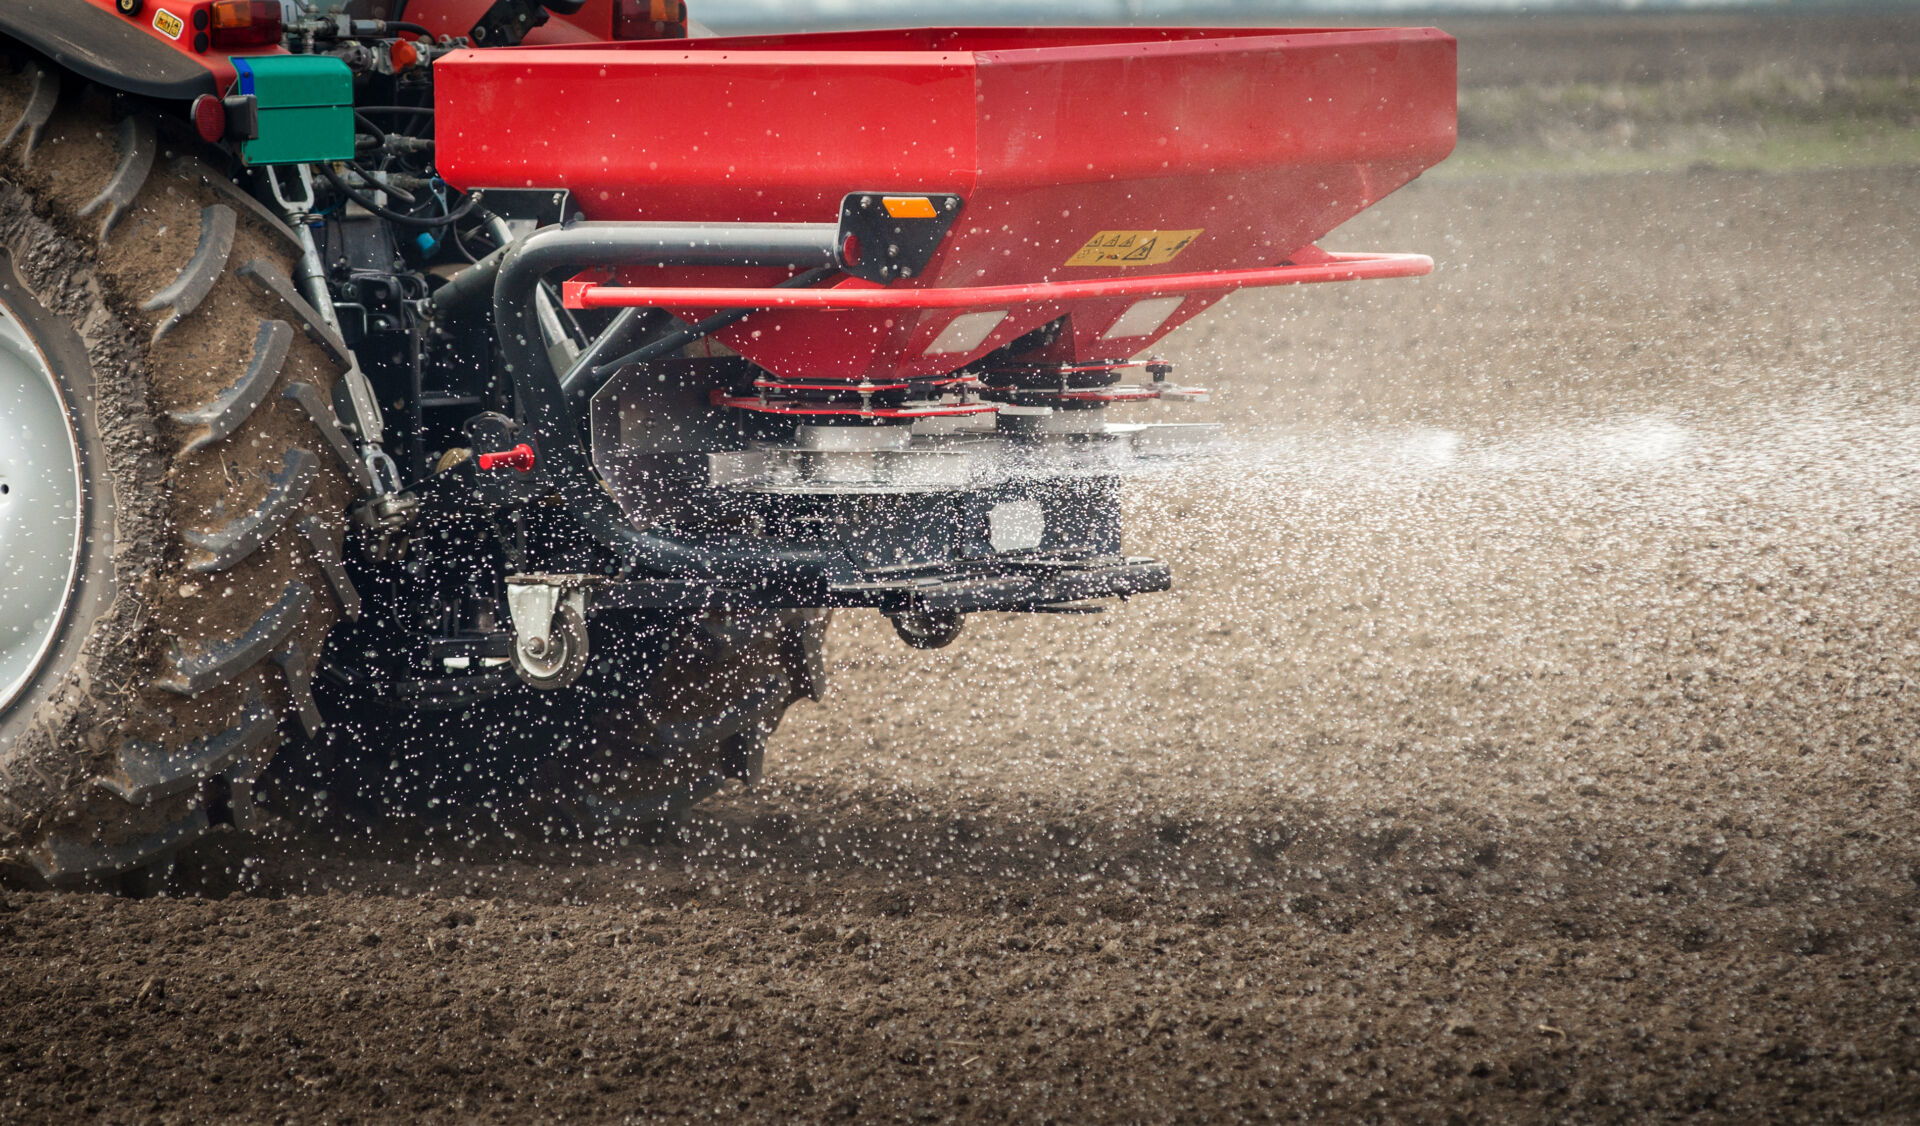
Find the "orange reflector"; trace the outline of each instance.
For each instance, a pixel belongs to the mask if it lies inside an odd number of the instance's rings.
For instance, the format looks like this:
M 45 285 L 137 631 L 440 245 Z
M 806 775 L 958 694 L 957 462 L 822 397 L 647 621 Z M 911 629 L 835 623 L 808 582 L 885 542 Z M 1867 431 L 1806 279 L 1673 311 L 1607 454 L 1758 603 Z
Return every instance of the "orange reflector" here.
M 889 216 L 896 219 L 932 219 L 938 216 L 932 201 L 926 197 L 890 197 L 883 197 L 883 205 Z

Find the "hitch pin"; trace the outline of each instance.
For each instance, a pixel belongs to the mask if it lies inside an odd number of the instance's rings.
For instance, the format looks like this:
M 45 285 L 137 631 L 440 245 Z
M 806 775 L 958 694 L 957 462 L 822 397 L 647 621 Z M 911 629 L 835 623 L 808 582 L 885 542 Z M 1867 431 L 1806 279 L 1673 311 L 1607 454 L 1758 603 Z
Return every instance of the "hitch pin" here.
M 523 442 L 506 451 L 482 453 L 477 456 L 478 469 L 489 471 L 499 468 L 508 468 L 523 472 L 531 471 L 535 465 L 535 452 L 529 444 Z

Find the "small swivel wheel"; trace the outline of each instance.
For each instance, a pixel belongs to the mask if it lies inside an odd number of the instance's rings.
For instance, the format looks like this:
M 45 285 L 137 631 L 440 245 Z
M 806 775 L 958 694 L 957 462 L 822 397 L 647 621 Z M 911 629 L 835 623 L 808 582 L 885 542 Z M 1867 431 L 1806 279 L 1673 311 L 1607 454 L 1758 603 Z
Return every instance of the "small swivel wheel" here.
M 586 668 L 588 656 L 588 636 L 585 618 L 575 606 L 563 602 L 556 610 L 546 637 L 516 634 L 513 666 L 520 679 L 532 687 L 543 690 L 557 689 L 572 684 Z
M 914 610 L 890 616 L 899 638 L 911 647 L 925 650 L 938 649 L 948 646 L 960 636 L 964 627 L 964 615 L 952 612 Z

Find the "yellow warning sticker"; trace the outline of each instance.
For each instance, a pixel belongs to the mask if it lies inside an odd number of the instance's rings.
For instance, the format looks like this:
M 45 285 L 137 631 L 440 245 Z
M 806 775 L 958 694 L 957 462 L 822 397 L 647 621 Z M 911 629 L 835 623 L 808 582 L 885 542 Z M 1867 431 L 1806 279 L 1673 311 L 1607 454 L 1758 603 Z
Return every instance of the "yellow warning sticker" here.
M 1069 266 L 1120 266 L 1127 267 L 1164 264 L 1171 261 L 1203 233 L 1203 229 L 1163 231 L 1101 231 L 1086 242 L 1065 264 Z
M 184 23 L 181 18 L 168 11 L 162 9 L 156 11 L 153 21 L 154 28 L 171 39 L 179 39 L 184 29 Z

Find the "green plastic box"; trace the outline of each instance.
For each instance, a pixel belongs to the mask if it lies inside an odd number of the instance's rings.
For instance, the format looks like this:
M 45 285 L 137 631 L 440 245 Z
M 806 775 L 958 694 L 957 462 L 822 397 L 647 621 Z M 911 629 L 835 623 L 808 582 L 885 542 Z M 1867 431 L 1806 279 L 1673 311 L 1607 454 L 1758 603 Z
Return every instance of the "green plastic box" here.
M 258 113 L 258 137 L 242 143 L 241 156 L 250 166 L 350 160 L 355 156 L 352 74 L 344 60 L 322 55 L 269 55 L 232 59 L 239 79 L 234 93 L 254 96 Z

